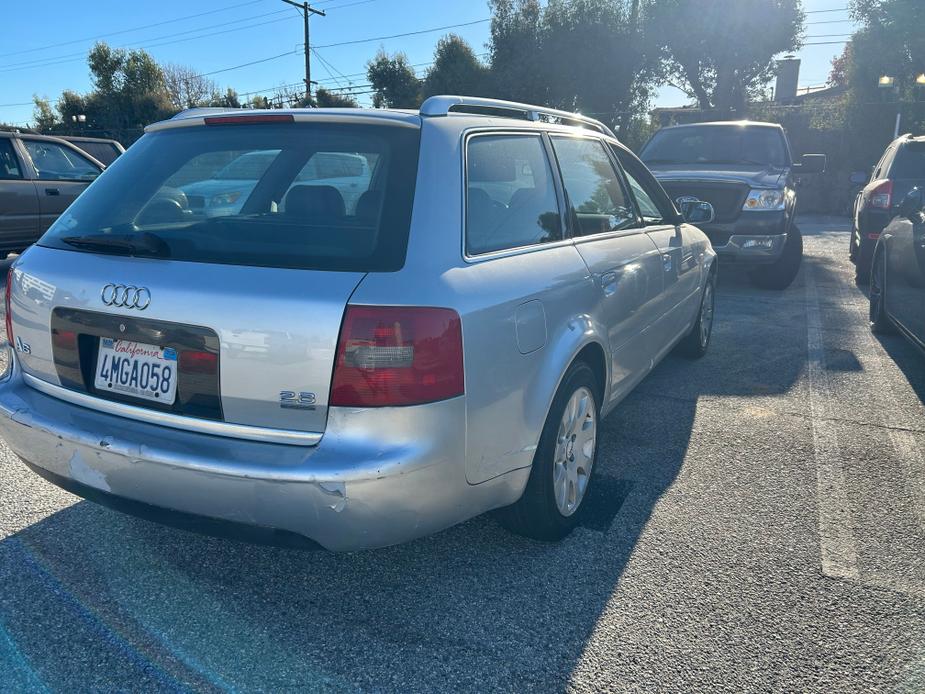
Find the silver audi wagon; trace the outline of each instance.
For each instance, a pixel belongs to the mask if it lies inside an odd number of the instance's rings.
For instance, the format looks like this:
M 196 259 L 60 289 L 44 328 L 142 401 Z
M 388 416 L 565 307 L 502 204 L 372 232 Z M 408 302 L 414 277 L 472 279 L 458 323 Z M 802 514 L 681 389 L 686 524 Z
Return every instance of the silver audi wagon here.
M 78 495 L 134 513 L 218 528 L 310 540 L 334 551 L 379 547 L 426 535 L 495 508 L 508 528 L 539 539 L 562 538 L 579 522 L 594 474 L 600 422 L 672 348 L 699 357 L 709 346 L 713 317 L 716 258 L 707 237 L 691 224 L 712 219 L 710 204 L 684 199 L 680 213 L 645 167 L 599 122 L 575 114 L 492 100 L 445 96 L 428 99 L 419 111 L 323 110 L 260 111 L 192 110 L 152 126 L 13 265 L 6 286 L 6 327 L 12 358 L 0 385 L 0 435 L 35 472 Z

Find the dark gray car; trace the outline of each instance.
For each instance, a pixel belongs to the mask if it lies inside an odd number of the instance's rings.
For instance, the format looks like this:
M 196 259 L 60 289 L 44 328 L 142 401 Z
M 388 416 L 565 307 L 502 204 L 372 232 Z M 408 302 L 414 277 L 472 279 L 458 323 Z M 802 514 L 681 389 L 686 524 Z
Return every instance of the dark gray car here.
M 21 251 L 36 241 L 57 218 L 104 169 L 104 165 L 73 145 L 59 138 L 15 132 L 0 132 L 0 254 Z
M 750 264 L 752 281 L 763 288 L 784 289 L 790 285 L 798 271 L 802 256 L 802 237 L 795 223 L 797 193 L 795 177 L 799 174 L 820 173 L 825 169 L 825 155 L 804 155 L 800 163 L 794 163 L 784 129 L 778 124 L 739 121 L 695 124 L 664 128 L 655 133 L 643 148 L 640 156 L 675 202 L 679 205 L 694 199 L 710 202 L 715 210 L 715 221 L 701 225 L 721 260 Z

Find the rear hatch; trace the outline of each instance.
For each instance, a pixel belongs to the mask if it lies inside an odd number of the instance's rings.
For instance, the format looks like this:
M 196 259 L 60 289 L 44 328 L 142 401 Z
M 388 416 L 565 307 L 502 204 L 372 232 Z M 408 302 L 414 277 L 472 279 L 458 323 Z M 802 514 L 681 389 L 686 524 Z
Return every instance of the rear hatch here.
M 339 332 L 347 302 L 366 273 L 397 271 L 404 262 L 414 192 L 419 138 L 418 124 L 410 118 L 375 125 L 365 122 L 327 122 L 321 117 L 275 115 L 266 119 L 252 116 L 216 117 L 160 128 L 142 138 L 74 204 L 16 265 L 11 286 L 13 329 L 22 367 L 36 385 L 50 384 L 84 396 L 84 402 L 119 403 L 141 408 L 136 413 L 165 413 L 201 420 L 303 432 L 323 432 Z M 316 158 L 345 155 L 362 160 L 356 176 L 322 177 Z M 223 179 L 218 172 L 242 158 L 248 179 Z M 191 205 L 185 190 L 209 192 Z

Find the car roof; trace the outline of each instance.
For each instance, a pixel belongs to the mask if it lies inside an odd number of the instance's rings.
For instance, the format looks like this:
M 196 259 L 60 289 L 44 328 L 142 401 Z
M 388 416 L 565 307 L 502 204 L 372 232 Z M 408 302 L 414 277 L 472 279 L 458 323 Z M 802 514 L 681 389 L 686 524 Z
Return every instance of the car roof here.
M 328 108 L 254 109 L 233 109 L 217 107 L 196 108 L 181 112 L 168 120 L 145 127 L 147 133 L 206 124 L 207 119 L 236 118 L 258 122 L 262 119 L 270 120 L 288 115 L 296 122 L 318 122 L 386 123 L 409 127 L 421 127 L 425 121 L 439 123 L 444 127 L 462 130 L 471 127 L 507 127 L 553 129 L 569 132 L 592 130 L 615 140 L 615 136 L 605 124 L 581 114 L 555 110 L 547 107 L 490 99 L 449 95 L 431 97 L 422 104 L 420 110 L 398 109 Z

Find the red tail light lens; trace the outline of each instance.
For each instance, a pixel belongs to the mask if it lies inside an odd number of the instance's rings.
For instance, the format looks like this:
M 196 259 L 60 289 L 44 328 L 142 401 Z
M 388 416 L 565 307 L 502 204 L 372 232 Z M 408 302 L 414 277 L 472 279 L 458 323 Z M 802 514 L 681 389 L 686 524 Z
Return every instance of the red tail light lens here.
M 460 317 L 454 310 L 440 308 L 348 306 L 338 346 L 330 402 L 331 406 L 368 407 L 414 405 L 456 397 L 464 393 L 463 355 Z
M 869 207 L 879 209 L 890 209 L 892 197 L 893 185 L 892 180 L 885 180 L 876 187 L 871 193 L 869 200 Z
M 13 279 L 13 271 L 11 268 L 8 272 L 5 290 L 5 319 L 6 335 L 8 343 L 12 348 L 14 342 L 12 326 L 11 305 L 11 287 Z
M 61 331 L 56 328 L 52 330 L 52 342 L 54 346 L 63 349 L 74 351 L 76 351 L 78 342 L 76 333 L 72 331 Z
M 294 116 L 290 114 L 255 114 L 253 115 L 242 115 L 220 116 L 205 117 L 204 121 L 206 125 L 246 125 L 250 124 L 294 122 Z

